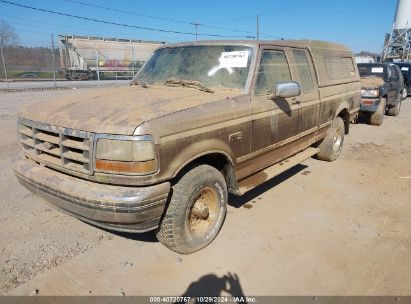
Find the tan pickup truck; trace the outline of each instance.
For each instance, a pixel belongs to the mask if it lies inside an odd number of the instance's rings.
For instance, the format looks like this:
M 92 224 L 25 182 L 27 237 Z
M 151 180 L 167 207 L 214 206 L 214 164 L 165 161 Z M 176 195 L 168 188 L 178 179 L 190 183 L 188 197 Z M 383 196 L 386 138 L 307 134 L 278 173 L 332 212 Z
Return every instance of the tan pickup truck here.
M 14 171 L 21 184 L 58 209 L 96 226 L 123 232 L 143 232 L 155 229 L 159 240 L 167 247 L 181 253 L 191 253 L 208 245 L 217 236 L 226 216 L 228 192 L 240 195 L 312 156 L 329 161 L 335 160 L 341 152 L 345 134 L 349 132 L 349 122 L 357 116 L 361 95 L 358 71 L 351 51 L 341 45 L 318 41 L 210 41 L 167 45 L 157 50 L 140 70 L 129 87 L 86 90 L 81 98 L 69 97 L 38 103 L 21 110 L 18 119 L 18 137 L 23 150 L 14 163 Z

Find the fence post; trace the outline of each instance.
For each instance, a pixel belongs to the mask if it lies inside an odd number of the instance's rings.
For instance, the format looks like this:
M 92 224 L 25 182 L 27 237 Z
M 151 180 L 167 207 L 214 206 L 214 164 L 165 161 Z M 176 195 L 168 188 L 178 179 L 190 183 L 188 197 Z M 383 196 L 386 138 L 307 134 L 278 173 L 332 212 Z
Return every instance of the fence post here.
M 97 70 L 96 68 L 97 74 L 98 86 L 100 86 L 100 78 L 99 63 L 99 53 L 97 49 L 96 44 L 95 45 L 96 61 L 96 66 Z
M 54 87 L 57 88 L 56 77 L 55 66 L 55 62 L 54 45 L 54 41 L 53 34 L 51 34 L 51 43 L 52 59 L 53 76 L 54 82 Z
M 118 73 L 117 71 L 118 69 L 118 39 L 116 39 L 116 54 L 115 69 L 115 82 L 117 88 Z
M 3 40 L 1 40 L 0 43 L 1 54 L 2 58 L 4 71 L 6 80 L 7 88 L 8 90 L 9 86 L 8 77 L 7 73 L 7 69 L 4 55 L 3 44 Z
M 132 76 L 133 79 L 135 75 L 135 66 L 134 57 L 134 53 L 133 42 L 131 42 L 131 53 L 132 69 L 132 74 L 133 78 Z

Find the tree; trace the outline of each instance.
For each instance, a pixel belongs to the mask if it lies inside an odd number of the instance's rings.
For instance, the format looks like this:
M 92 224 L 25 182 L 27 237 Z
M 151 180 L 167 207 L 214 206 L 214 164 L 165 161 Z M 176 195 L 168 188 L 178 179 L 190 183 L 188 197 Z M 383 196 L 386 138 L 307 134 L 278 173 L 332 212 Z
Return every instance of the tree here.
M 3 47 L 6 46 L 14 45 L 18 44 L 19 40 L 18 36 L 13 27 L 3 20 L 0 19 L 0 43 Z
M 7 68 L 4 53 L 4 46 L 16 45 L 18 42 L 18 37 L 14 29 L 7 23 L 3 20 L 0 20 L 0 46 L 1 56 L 3 64 L 4 73 L 7 84 L 7 88 L 8 87 L 8 83 Z

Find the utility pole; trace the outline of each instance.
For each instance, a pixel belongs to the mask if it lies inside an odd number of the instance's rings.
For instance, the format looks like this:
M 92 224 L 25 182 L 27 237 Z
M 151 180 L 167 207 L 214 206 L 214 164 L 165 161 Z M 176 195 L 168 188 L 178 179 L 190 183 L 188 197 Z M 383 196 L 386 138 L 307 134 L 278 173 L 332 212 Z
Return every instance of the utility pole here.
M 4 71 L 7 85 L 7 88 L 9 88 L 9 84 L 8 80 L 7 69 L 4 55 L 3 44 L 3 37 L 1 37 L 0 45 L 1 53 L 3 64 Z
M 203 24 L 201 24 L 197 22 L 193 22 L 191 23 L 194 27 L 195 25 L 195 32 L 196 42 L 198 38 L 198 27 Z
M 55 63 L 54 45 L 54 41 L 53 34 L 51 34 L 51 43 L 52 59 L 53 76 L 54 82 L 54 87 L 57 88 L 56 80 Z
M 256 39 L 259 40 L 259 17 L 257 14 L 256 19 Z

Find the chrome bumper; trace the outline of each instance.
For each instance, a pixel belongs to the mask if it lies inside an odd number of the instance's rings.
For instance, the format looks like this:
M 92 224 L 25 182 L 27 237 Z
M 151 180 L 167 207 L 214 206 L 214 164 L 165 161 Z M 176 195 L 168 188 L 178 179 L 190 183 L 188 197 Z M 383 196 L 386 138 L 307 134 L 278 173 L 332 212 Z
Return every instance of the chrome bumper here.
M 163 213 L 170 188 L 170 182 L 150 186 L 140 187 L 126 187 L 95 183 L 65 174 L 42 166 L 20 154 L 14 161 L 13 170 L 19 181 L 23 186 L 43 199 L 52 206 L 81 220 L 106 229 L 124 232 L 143 232 L 152 230 L 158 227 L 162 213 Z

